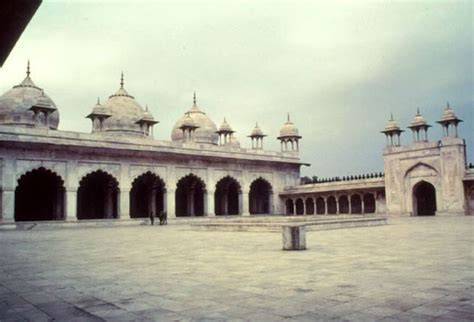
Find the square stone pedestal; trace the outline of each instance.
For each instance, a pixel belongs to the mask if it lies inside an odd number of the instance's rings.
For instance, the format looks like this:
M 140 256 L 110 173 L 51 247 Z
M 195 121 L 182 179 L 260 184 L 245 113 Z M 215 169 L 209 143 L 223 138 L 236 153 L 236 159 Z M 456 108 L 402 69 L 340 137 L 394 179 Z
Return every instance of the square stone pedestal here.
M 286 225 L 282 226 L 283 248 L 283 250 L 306 250 L 306 243 L 305 232 L 306 230 L 304 225 Z

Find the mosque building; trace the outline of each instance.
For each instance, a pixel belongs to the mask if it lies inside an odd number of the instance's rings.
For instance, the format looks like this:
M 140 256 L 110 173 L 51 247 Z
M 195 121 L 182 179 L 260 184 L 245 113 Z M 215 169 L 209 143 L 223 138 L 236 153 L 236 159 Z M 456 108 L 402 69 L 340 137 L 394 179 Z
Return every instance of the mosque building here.
M 191 106 L 176 123 L 171 132 L 171 142 L 153 138 L 153 127 L 159 122 L 125 88 L 123 74 L 117 91 L 101 103 L 99 99 L 86 117 L 92 121 L 91 134 L 59 130 L 59 109 L 43 89 L 33 82 L 28 64 L 26 78 L 0 97 L 0 223 L 31 221 L 71 221 L 93 219 L 114 219 L 123 220 L 148 217 L 150 213 L 166 212 L 169 219 L 180 217 L 209 216 L 291 215 L 366 214 L 413 215 L 474 214 L 474 170 L 466 166 L 465 143 L 457 134 L 457 126 L 461 121 L 450 106 L 446 107 L 439 122 L 444 130 L 444 137 L 438 141 L 428 141 L 429 125 L 419 112 L 409 127 L 413 134 L 414 142 L 406 146 L 399 145 L 402 131 L 392 117 L 383 132 L 387 138 L 387 146 L 383 153 L 385 175 L 352 178 L 304 185 L 300 185 L 300 167 L 305 164 L 299 159 L 299 131 L 288 115 L 277 139 L 281 141 L 281 151 L 268 151 L 263 149 L 264 134 L 257 124 L 250 134 L 251 149 L 243 148 L 234 135 L 234 131 L 225 118 L 219 128 L 198 104 L 195 93 Z

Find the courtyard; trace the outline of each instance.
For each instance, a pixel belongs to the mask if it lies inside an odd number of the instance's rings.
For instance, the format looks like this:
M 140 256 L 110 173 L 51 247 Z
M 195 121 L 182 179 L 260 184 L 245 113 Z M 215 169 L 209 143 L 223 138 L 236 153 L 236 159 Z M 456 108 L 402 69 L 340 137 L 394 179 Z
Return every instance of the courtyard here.
M 391 218 L 386 226 L 308 232 L 306 237 L 308 250 L 298 252 L 281 251 L 281 233 L 194 231 L 187 225 L 146 226 L 29 230 L 0 232 L 0 321 L 32 320 L 89 321 L 99 320 L 122 321 L 209 321 L 222 320 L 245 321 L 313 321 L 317 320 L 360 321 L 466 321 L 474 320 L 474 217 L 467 216 Z

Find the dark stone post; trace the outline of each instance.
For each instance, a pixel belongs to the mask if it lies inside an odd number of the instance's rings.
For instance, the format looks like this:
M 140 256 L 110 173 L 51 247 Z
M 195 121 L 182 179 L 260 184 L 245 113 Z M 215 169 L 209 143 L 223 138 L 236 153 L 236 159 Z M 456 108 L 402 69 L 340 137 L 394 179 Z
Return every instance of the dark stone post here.
M 283 250 L 306 250 L 305 225 L 287 225 L 282 227 L 283 246 Z

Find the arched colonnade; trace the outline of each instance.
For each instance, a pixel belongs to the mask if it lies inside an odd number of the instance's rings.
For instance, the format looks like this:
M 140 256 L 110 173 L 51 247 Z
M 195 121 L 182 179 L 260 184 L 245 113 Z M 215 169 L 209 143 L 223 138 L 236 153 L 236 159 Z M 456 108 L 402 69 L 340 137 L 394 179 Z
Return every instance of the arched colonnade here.
M 372 214 L 377 212 L 376 205 L 376 192 L 370 191 L 360 191 L 356 192 L 339 194 L 314 195 L 287 197 L 285 199 L 285 205 L 286 215 L 324 215 L 347 214 Z
M 265 179 L 260 177 L 250 182 L 249 187 L 244 187 L 236 178 L 229 176 L 220 177 L 210 188 L 201 177 L 191 173 L 181 176 L 174 187 L 168 187 L 163 179 L 155 173 L 149 171 L 141 174 L 133 179 L 130 189 L 121 191 L 120 182 L 112 174 L 102 170 L 94 170 L 80 178 L 77 190 L 67 191 L 63 178 L 53 171 L 42 167 L 24 173 L 17 181 L 14 196 L 14 221 L 21 221 L 66 220 L 135 218 L 147 218 L 152 212 L 155 216 L 163 212 L 168 212 L 169 217 L 181 217 L 260 214 L 271 214 L 273 210 L 273 189 L 271 183 Z

